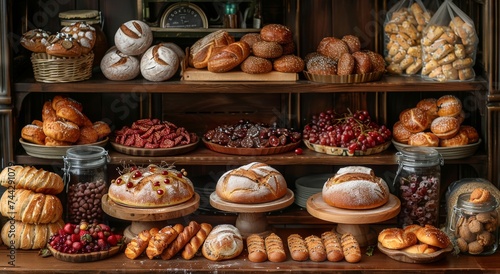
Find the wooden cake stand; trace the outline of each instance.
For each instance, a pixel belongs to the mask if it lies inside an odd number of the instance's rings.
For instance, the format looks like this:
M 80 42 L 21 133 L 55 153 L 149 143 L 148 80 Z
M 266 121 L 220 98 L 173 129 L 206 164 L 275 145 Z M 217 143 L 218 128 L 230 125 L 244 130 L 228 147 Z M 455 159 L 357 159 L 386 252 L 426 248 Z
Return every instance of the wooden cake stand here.
M 110 216 L 125 220 L 131 221 L 131 225 L 124 230 L 124 236 L 131 239 L 143 230 L 152 228 L 153 227 L 162 227 L 166 225 L 164 221 L 177 218 L 191 214 L 199 208 L 200 197 L 196 192 L 191 199 L 180 204 L 164 207 L 151 207 L 145 208 L 135 207 L 131 207 L 117 203 L 110 199 L 107 194 L 102 197 L 102 203 L 101 203 L 103 211 Z
M 249 204 L 243 204 L 228 202 L 223 200 L 217 195 L 215 191 L 210 195 L 210 204 L 215 208 L 226 211 L 238 213 L 235 226 L 237 227 L 244 238 L 252 234 L 258 234 L 262 236 L 266 236 L 271 233 L 265 213 L 282 209 L 290 205 L 294 202 L 294 193 L 288 188 L 286 195 L 277 200 L 265 203 Z
M 385 221 L 394 217 L 397 216 L 400 210 L 400 200 L 394 195 L 390 194 L 389 201 L 384 205 L 378 208 L 363 210 L 352 210 L 333 207 L 324 202 L 321 192 L 311 196 L 307 201 L 306 207 L 308 212 L 313 216 L 320 219 L 332 222 L 337 223 L 336 231 L 340 234 L 351 233 L 357 240 L 361 246 L 366 246 L 376 244 L 377 240 L 377 233 L 370 229 L 369 224 Z

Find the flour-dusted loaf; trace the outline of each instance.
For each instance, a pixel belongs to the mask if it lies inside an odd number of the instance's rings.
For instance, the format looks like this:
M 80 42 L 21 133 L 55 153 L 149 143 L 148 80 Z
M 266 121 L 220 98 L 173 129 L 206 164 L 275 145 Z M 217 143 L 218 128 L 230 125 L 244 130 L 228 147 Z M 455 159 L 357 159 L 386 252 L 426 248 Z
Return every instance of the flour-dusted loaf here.
M 159 44 L 151 47 L 143 54 L 140 63 L 140 69 L 142 76 L 146 79 L 150 81 L 164 81 L 170 79 L 177 71 L 179 67 L 179 57 L 175 51 L 165 46 Z
M 182 203 L 192 198 L 194 194 L 194 188 L 190 179 L 184 176 L 183 172 L 170 167 L 162 167 L 152 164 L 145 167 L 133 168 L 112 181 L 108 191 L 109 198 L 118 203 L 124 205 L 139 207 L 155 207 L 170 206 Z
M 219 197 L 224 200 L 230 202 L 247 204 L 254 203 L 262 203 L 276 200 L 284 196 L 287 191 L 287 185 L 285 180 L 281 173 L 272 167 L 264 163 L 254 162 L 229 171 L 223 174 L 218 181 L 216 187 L 216 192 Z
M 244 246 L 242 236 L 239 230 L 235 226 L 228 224 L 221 224 L 214 227 L 208 235 L 203 244 L 202 249 L 202 253 L 204 256 L 206 258 L 213 261 L 218 261 L 232 259 L 239 256 L 243 250 Z
M 373 170 L 369 168 L 361 166 L 350 166 L 339 169 L 335 175 L 327 180 L 322 189 L 322 195 L 323 199 L 328 205 L 340 208 L 349 209 L 372 209 L 383 205 L 389 200 L 389 189 L 385 181 L 381 178 L 376 176 Z
M 122 24 L 115 34 L 114 39 L 115 44 L 118 49 L 125 54 L 130 55 L 139 55 L 143 53 L 151 46 L 153 39 L 153 35 L 150 27 L 145 23 L 141 21 L 137 20 L 131 20 Z
M 139 75 L 140 71 L 140 60 L 135 56 L 126 55 L 120 51 L 115 46 L 108 51 L 101 60 L 100 67 L 102 72 L 107 79 L 112 80 L 118 81 L 129 80 L 133 79 Z

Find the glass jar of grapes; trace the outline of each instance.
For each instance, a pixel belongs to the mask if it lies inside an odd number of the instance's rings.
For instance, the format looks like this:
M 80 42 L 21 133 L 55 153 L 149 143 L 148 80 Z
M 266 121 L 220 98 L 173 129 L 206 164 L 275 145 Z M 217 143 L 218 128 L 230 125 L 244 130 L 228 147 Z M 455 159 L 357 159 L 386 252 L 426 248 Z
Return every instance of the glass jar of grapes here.
M 434 226 L 438 226 L 439 218 L 440 188 L 440 167 L 444 162 L 437 150 L 427 147 L 406 147 L 396 154 L 399 167 L 394 182 L 394 186 L 396 193 L 401 201 L 401 209 L 398 218 L 399 225 L 403 227 L 412 224 L 418 224 L 422 226 L 429 224 Z

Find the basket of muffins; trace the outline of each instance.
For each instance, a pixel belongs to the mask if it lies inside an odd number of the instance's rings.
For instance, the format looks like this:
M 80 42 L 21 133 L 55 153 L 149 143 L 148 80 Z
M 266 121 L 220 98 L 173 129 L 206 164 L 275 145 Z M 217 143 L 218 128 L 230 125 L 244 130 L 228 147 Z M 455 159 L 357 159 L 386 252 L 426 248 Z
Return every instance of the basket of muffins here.
M 410 146 L 423 146 L 432 147 L 438 151 L 444 159 L 455 159 L 464 158 L 473 155 L 478 148 L 481 141 L 478 131 L 472 126 L 463 124 L 465 117 L 465 113 L 463 109 L 461 100 L 453 95 L 445 95 L 438 98 L 425 98 L 419 101 L 415 107 L 406 109 L 400 112 L 399 119 L 393 126 L 393 143 L 397 150 Z
M 23 34 L 20 41 L 21 45 L 32 52 L 31 58 L 35 80 L 41 82 L 53 83 L 56 82 L 71 82 L 87 80 L 92 76 L 92 68 L 94 57 L 93 49 L 96 39 L 96 32 L 94 27 L 82 21 L 63 27 L 57 34 L 52 34 L 48 31 L 41 29 L 32 29 Z

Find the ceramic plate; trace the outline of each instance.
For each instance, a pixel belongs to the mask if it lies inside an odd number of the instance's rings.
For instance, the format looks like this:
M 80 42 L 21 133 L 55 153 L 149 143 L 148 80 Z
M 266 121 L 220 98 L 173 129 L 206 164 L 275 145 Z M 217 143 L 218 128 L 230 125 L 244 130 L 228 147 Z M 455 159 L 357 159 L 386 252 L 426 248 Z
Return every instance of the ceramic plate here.
M 39 158 L 52 159 L 61 159 L 62 161 L 62 156 L 66 156 L 66 150 L 75 146 L 47 146 L 35 144 L 27 142 L 20 138 L 19 141 L 25 150 L 28 155 Z M 95 143 L 89 144 L 90 145 L 105 147 L 109 139 L 107 137 L 105 140 L 99 141 Z
M 277 154 L 287 152 L 292 150 L 296 148 L 300 145 L 301 141 L 294 143 L 288 144 L 284 146 L 271 147 L 257 148 L 238 148 L 228 147 L 209 142 L 205 139 L 202 139 L 206 147 L 211 150 L 214 151 L 226 154 L 239 155 L 251 155 L 255 156 L 260 155 L 266 155 Z
M 348 148 L 326 146 L 317 144 L 310 143 L 308 140 L 303 140 L 307 147 L 312 150 L 320 153 L 324 153 L 329 155 L 340 156 L 361 156 L 370 155 L 374 154 L 379 153 L 385 150 L 390 146 L 391 142 L 389 141 L 385 143 L 372 148 L 370 148 L 365 151 L 360 150 L 356 150 L 354 154 L 348 153 Z
M 447 248 L 439 250 L 433 253 L 425 254 L 417 254 L 405 252 L 400 250 L 394 250 L 383 247 L 379 242 L 377 248 L 383 253 L 395 260 L 407 263 L 429 263 L 437 261 L 443 258 L 448 254 L 452 252 L 454 246 L 450 244 Z
M 474 155 L 478 148 L 481 142 L 481 138 L 479 141 L 475 143 L 462 146 L 450 147 L 432 147 L 435 149 L 440 153 L 444 160 L 445 159 L 459 159 L 468 157 Z M 408 147 L 412 147 L 411 146 L 406 144 L 395 142 L 397 141 L 392 140 L 392 142 L 397 150 L 400 151 L 404 148 Z
M 119 144 L 114 142 L 110 142 L 111 146 L 117 151 L 124 154 L 136 156 L 169 156 L 183 154 L 189 152 L 193 150 L 198 146 L 199 140 L 197 142 L 185 145 L 172 147 L 173 148 L 161 148 L 151 149 L 132 147 Z

